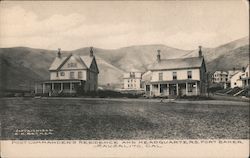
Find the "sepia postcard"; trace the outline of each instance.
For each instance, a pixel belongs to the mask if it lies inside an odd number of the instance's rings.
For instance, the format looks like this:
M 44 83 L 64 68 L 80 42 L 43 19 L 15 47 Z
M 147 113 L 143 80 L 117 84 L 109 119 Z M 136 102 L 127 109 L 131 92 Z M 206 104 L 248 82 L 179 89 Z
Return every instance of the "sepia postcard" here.
M 249 2 L 245 0 L 217 1 L 200 0 L 173 1 L 164 1 L 0 1 L 0 8 L 0 157 L 5 158 L 105 158 L 186 158 L 212 158 L 216 157 L 225 158 L 249 158 L 249 135 L 250 69 L 249 62 L 250 58 L 249 49 Z

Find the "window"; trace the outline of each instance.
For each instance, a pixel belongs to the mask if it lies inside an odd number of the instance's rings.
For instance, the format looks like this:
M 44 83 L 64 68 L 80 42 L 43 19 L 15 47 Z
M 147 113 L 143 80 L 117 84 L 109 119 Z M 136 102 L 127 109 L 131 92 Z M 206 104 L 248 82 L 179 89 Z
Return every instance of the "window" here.
M 177 78 L 177 72 L 173 72 L 173 80 L 176 80 Z
M 246 77 L 248 77 L 248 72 L 246 72 Z
M 163 73 L 159 73 L 159 80 L 163 80 Z
M 130 78 L 135 78 L 135 72 L 130 72 Z
M 236 85 L 236 82 L 234 82 L 234 85 Z
M 61 77 L 62 76 L 65 76 L 65 72 L 60 72 Z
M 146 85 L 146 91 L 150 91 L 150 85 Z
M 78 78 L 81 79 L 82 79 L 82 72 L 80 70 L 78 73 Z
M 56 77 L 58 77 L 58 72 L 56 72 Z
M 187 77 L 188 79 L 192 79 L 192 71 L 187 71 Z
M 129 83 L 128 86 L 129 87 L 130 87 Z
M 74 72 L 70 72 L 70 79 L 74 79 Z
M 75 63 L 68 63 L 68 67 L 70 68 L 73 67 L 77 67 L 77 64 Z

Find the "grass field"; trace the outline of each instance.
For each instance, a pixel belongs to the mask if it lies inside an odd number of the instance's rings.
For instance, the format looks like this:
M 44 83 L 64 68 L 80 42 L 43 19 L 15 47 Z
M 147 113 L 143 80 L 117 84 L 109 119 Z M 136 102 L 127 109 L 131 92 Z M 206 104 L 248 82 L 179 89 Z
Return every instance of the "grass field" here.
M 249 139 L 249 108 L 248 103 L 238 102 L 233 102 L 203 101 L 167 102 L 160 102 L 159 100 L 127 99 L 74 99 L 52 98 L 48 99 L 44 98 L 34 99 L 36 98 L 7 98 L 0 99 L 1 129 L 2 139 Z M 15 130 L 29 129 L 35 129 L 39 130 L 44 129 L 49 129 L 53 130 L 52 134 L 47 136 L 41 135 L 15 135 Z

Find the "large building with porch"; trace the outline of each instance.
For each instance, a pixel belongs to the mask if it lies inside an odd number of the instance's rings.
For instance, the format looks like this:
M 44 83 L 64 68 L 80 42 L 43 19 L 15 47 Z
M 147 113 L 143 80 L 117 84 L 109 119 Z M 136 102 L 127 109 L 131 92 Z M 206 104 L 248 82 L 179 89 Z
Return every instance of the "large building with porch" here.
M 204 58 L 202 54 L 201 47 L 199 47 L 199 55 L 196 57 L 185 58 L 169 59 L 161 59 L 160 50 L 158 50 L 157 61 L 149 68 L 151 72 L 151 76 L 149 82 L 146 82 L 145 91 L 146 95 L 153 96 L 181 96 L 185 95 L 187 96 L 198 95 L 202 95 L 206 93 L 206 86 L 207 82 L 206 67 Z
M 96 91 L 98 87 L 98 74 L 99 72 L 95 57 L 93 53 L 93 46 L 92 48 L 91 46 L 89 55 L 82 56 L 70 54 L 66 56 L 63 56 L 59 48 L 57 56 L 54 60 L 51 65 L 49 69 L 50 75 L 50 80 L 44 81 L 42 84 L 42 93 L 47 95 L 52 96 L 60 94 L 70 94 L 78 92 L 76 91 L 78 90 L 82 92 Z

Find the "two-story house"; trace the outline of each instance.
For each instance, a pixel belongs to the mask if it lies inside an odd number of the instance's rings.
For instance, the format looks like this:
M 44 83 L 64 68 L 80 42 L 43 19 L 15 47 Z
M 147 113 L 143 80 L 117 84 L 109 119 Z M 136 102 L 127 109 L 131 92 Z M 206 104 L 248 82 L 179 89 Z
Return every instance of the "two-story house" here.
M 242 71 L 239 71 L 232 76 L 231 79 L 231 88 L 239 87 L 242 88 L 248 87 L 250 82 L 250 70 L 249 66 L 250 68 L 249 63 L 247 66 L 242 68 Z
M 123 80 L 124 86 L 122 87 L 126 90 L 141 90 L 142 88 L 142 82 L 141 84 L 142 76 L 142 72 L 126 72 L 128 73 L 124 73 L 123 76 Z
M 42 91 L 42 93 L 47 93 L 50 95 L 64 93 L 76 93 L 76 88 L 81 88 L 81 91 L 85 92 L 92 91 L 96 91 L 98 86 L 98 74 L 99 72 L 95 57 L 93 53 L 93 47 L 91 47 L 90 50 L 90 54 L 85 56 L 81 56 L 70 54 L 66 56 L 63 56 L 59 48 L 57 56 L 54 60 L 49 69 L 50 75 L 50 80 L 43 82 Z
M 242 85 L 245 89 L 245 87 L 249 87 L 250 83 L 250 65 L 249 64 L 245 67 L 247 68 L 243 68 L 245 69 L 244 74 L 242 77 Z
M 194 95 L 200 95 L 205 94 L 206 90 L 206 81 L 207 81 L 205 61 L 201 49 L 201 45 L 199 48 L 199 56 L 197 57 L 184 58 L 170 59 L 161 59 L 160 51 L 158 49 L 157 60 L 150 68 L 151 73 L 150 82 L 147 83 L 145 87 L 146 95 L 147 93 L 151 96 L 168 96 L 185 95 L 189 96 Z
M 219 71 L 216 71 L 213 73 L 212 80 L 213 83 L 224 83 L 228 82 L 228 72 L 226 71 L 221 71 L 223 70 Z

